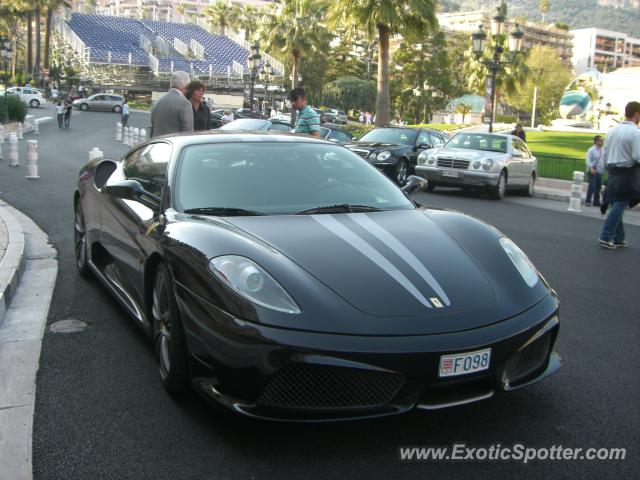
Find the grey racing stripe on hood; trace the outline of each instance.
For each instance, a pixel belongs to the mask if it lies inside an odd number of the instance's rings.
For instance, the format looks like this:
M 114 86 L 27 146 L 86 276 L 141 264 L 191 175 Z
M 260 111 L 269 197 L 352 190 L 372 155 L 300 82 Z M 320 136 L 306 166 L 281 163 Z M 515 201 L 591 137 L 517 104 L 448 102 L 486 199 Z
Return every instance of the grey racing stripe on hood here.
M 365 256 L 374 263 L 416 298 L 422 304 L 428 308 L 433 308 L 429 302 L 405 275 L 371 245 L 355 233 L 340 223 L 330 215 L 312 215 L 311 218 L 328 230 L 356 248 L 361 254 Z
M 365 214 L 357 213 L 355 214 L 347 214 L 350 218 L 398 253 L 403 260 L 419 275 L 423 278 L 432 289 L 437 293 L 447 306 L 451 304 L 450 300 L 438 282 L 433 276 L 411 251 L 394 236 L 392 234 L 370 218 Z

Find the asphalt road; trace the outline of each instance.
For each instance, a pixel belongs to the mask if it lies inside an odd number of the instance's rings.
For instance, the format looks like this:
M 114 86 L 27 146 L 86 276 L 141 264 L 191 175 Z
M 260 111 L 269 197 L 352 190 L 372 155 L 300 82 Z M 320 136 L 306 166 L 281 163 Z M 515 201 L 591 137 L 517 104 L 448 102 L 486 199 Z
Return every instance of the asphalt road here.
M 556 376 L 526 390 L 500 395 L 480 403 L 433 413 L 421 412 L 379 420 L 319 425 L 277 424 L 248 420 L 211 407 L 194 394 L 176 400 L 166 395 L 158 380 L 150 343 L 97 282 L 82 280 L 76 273 L 73 257 L 73 230 L 72 191 L 78 168 L 87 160 L 90 147 L 100 146 L 109 158 L 120 156 L 126 149 L 112 140 L 117 115 L 97 112 L 74 113 L 70 131 L 59 131 L 54 123 L 42 127 L 40 137 L 40 180 L 25 180 L 25 168 L 8 168 L 7 147 L 0 177 L 0 196 L 32 218 L 49 235 L 59 254 L 59 274 L 48 322 L 74 318 L 89 322 L 88 330 L 72 334 L 45 334 L 38 377 L 33 447 L 34 479 L 128 479 L 421 478 L 637 478 L 640 469 L 638 400 L 640 396 L 640 294 L 640 227 L 627 227 L 628 250 L 604 251 L 594 245 L 602 221 L 546 208 L 530 207 L 520 197 L 497 202 L 481 196 L 449 192 L 417 195 L 417 200 L 433 206 L 458 209 L 488 221 L 506 233 L 526 251 L 561 297 L 561 330 L 557 348 L 563 358 L 563 368 Z M 406 463 L 399 461 L 399 446 L 449 446 L 458 441 L 476 447 L 522 443 L 529 447 L 626 447 L 625 461 L 537 461 L 527 464 L 497 461 Z M 133 112 L 129 123 L 143 128 L 148 122 L 148 115 Z M 35 114 L 52 114 L 50 105 Z

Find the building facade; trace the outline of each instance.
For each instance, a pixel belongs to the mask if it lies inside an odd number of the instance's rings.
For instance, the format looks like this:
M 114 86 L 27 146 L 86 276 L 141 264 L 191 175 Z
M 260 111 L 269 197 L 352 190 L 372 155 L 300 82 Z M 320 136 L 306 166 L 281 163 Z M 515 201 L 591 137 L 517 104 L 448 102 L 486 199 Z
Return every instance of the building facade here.
M 620 68 L 640 66 L 640 38 L 632 37 L 626 34 L 595 28 L 572 30 L 574 44 L 572 61 L 575 73 L 579 74 L 591 68 L 596 68 L 601 71 L 610 71 Z
M 518 23 L 524 34 L 523 43 L 523 48 L 528 49 L 535 45 L 546 46 L 556 49 L 564 63 L 570 65 L 572 61 L 573 37 L 569 31 L 550 25 L 527 21 L 517 22 L 516 18 L 509 17 L 506 24 L 507 31 L 515 30 L 515 24 Z M 486 30 L 490 29 L 491 16 L 484 11 L 461 12 L 438 14 L 439 27 L 444 31 L 466 33 L 470 34 L 477 30 L 480 24 Z

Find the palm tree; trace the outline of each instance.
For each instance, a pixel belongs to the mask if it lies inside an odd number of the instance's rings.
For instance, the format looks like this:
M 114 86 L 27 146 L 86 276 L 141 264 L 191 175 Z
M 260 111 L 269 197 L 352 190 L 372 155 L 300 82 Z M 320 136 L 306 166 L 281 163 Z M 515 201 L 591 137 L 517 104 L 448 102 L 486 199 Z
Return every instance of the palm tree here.
M 400 34 L 405 37 L 418 38 L 427 34 L 429 30 L 437 28 L 436 9 L 436 0 L 361 0 L 357 1 L 347 0 L 335 0 L 329 7 L 329 18 L 331 26 L 336 27 L 340 25 L 348 27 L 353 34 L 363 29 L 371 35 L 377 32 L 378 38 L 378 65 L 377 84 L 376 125 L 388 124 L 390 120 L 389 73 L 389 42 L 392 35 Z
M 181 1 L 178 6 L 177 9 L 178 12 L 181 16 L 181 23 L 184 23 L 184 16 L 186 8 L 185 4 Z
M 541 13 L 542 17 L 542 21 L 544 24 L 545 20 L 545 16 L 548 11 L 549 11 L 550 7 L 550 0 L 540 0 L 539 3 L 539 9 Z
M 256 8 L 249 4 L 245 4 L 241 9 L 241 13 L 238 24 L 238 27 L 244 30 L 245 34 L 245 40 L 249 42 L 252 40 L 252 34 L 254 33 L 256 24 L 257 24 L 260 16 L 260 12 Z
M 462 114 L 462 118 L 461 123 L 464 124 L 465 119 L 466 115 L 470 113 L 471 111 L 471 106 L 463 102 L 457 105 L 455 109 L 456 113 Z
M 232 3 L 221 0 L 217 0 L 215 4 L 207 8 L 204 14 L 208 17 L 211 24 L 217 26 L 221 35 L 225 35 L 225 28 L 236 28 L 240 14 L 240 10 L 238 6 Z
M 266 49 L 272 49 L 278 52 L 284 57 L 290 57 L 292 64 L 292 89 L 297 87 L 301 56 L 305 53 L 324 51 L 328 49 L 331 36 L 324 25 L 322 15 L 325 9 L 323 3 L 313 0 L 282 0 L 280 13 L 274 11 L 266 15 L 261 27 L 261 37 L 265 44 Z M 295 122 L 295 111 L 292 111 L 292 122 Z
M 44 61 L 44 68 L 49 68 L 50 64 L 50 46 L 51 40 L 52 20 L 54 12 L 60 8 L 64 8 L 67 9 L 71 8 L 71 4 L 66 0 L 48 0 L 46 3 L 46 7 L 47 11 L 46 16 L 46 29 L 45 38 Z

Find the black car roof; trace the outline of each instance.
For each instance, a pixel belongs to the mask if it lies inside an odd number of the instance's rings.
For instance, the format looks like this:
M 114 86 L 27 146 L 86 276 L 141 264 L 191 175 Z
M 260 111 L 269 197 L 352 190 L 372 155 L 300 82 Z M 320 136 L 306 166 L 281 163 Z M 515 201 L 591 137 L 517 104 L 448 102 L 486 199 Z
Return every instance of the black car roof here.
M 215 130 L 192 132 L 186 132 L 171 134 L 155 137 L 150 140 L 162 139 L 167 140 L 176 145 L 181 146 L 192 144 L 217 143 L 269 142 L 320 143 L 331 145 L 336 145 L 326 140 L 306 135 L 285 133 L 281 132 L 263 132 L 235 130 L 229 130 L 221 131 Z

